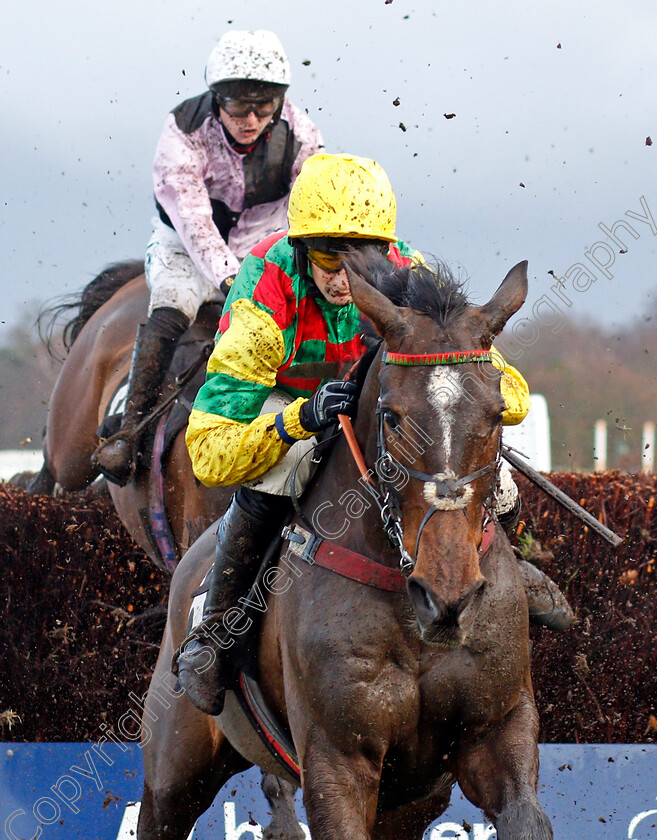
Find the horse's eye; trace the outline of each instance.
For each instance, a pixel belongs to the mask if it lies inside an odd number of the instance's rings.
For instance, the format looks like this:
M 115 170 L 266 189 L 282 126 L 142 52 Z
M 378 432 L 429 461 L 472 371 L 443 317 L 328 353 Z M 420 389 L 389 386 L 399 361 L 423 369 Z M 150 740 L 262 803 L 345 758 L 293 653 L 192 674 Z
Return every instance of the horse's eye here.
M 383 413 L 384 420 L 387 426 L 393 431 L 398 431 L 400 420 L 399 416 L 393 411 L 389 409 L 385 409 Z

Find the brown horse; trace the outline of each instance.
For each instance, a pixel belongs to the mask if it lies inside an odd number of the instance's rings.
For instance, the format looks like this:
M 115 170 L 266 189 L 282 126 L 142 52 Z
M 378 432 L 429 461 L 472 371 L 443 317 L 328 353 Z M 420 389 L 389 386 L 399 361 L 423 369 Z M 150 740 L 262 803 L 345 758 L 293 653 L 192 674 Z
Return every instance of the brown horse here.
M 142 263 L 132 262 L 111 266 L 95 278 L 73 302 L 52 308 L 53 314 L 73 308 L 77 314 L 63 329 L 70 346 L 49 402 L 44 446 L 44 466 L 30 488 L 32 492 L 51 492 L 56 481 L 65 491 L 82 490 L 100 475 L 90 459 L 99 442 L 98 430 L 110 401 L 129 370 L 133 346 L 138 325 L 146 320 L 149 295 L 145 282 Z M 182 430 L 171 445 L 164 463 L 162 496 L 177 555 L 166 562 L 154 541 L 146 516 L 152 494 L 150 462 L 145 461 L 138 470 L 135 481 L 124 487 L 109 484 L 109 491 L 119 516 L 132 536 L 156 564 L 170 572 L 193 540 L 209 526 L 224 509 L 230 496 L 230 489 L 206 489 L 194 478 Z M 195 338 L 213 339 L 218 317 L 217 307 L 202 308 L 195 325 L 179 344 L 181 351 Z
M 52 322 L 64 314 L 75 313 L 64 326 L 63 333 L 68 351 L 50 399 L 44 443 L 44 466 L 28 486 L 31 493 L 51 493 L 56 483 L 65 491 L 83 490 L 99 476 L 90 458 L 99 442 L 97 431 L 116 389 L 128 373 L 137 327 L 146 320 L 149 295 L 143 273 L 143 263 L 135 261 L 112 265 L 91 281 L 81 294 L 48 310 Z M 162 501 L 169 526 L 173 552 L 164 555 L 153 538 L 148 513 L 155 478 L 147 460 L 138 469 L 134 481 L 123 487 L 108 483 L 109 491 L 118 514 L 129 533 L 155 563 L 166 571 L 172 572 L 178 559 L 195 539 L 224 511 L 231 494 L 231 488 L 208 489 L 194 478 L 182 428 L 176 435 L 164 459 L 162 474 Z M 294 816 L 292 787 L 265 776 L 262 787 L 272 809 L 272 822 L 266 831 L 266 837 L 297 840 L 304 836 Z M 188 354 L 184 362 L 193 362 L 202 341 L 211 341 L 215 333 L 219 315 L 216 307 L 202 307 L 195 324 L 179 343 L 180 352 Z M 200 367 L 198 377 L 202 380 L 204 368 Z
M 340 440 L 302 502 L 302 517 L 294 520 L 332 539 L 327 554 L 354 553 L 376 561 L 377 568 L 402 580 L 402 589 L 389 591 L 359 582 L 289 552 L 281 554 L 257 643 L 258 683 L 270 709 L 289 732 L 297 755 L 306 812 L 313 840 L 396 840 L 399 836 L 418 838 L 447 805 L 454 782 L 494 822 L 500 840 L 550 840 L 553 830 L 537 799 L 538 721 L 531 684 L 527 602 L 516 559 L 501 528 L 495 528 L 488 549 L 481 542 L 491 531 L 488 516 L 498 462 L 503 405 L 498 372 L 482 354 L 526 298 L 526 262 L 514 267 L 486 306 L 470 306 L 458 285 L 442 271 L 395 269 L 386 262 L 354 260 L 351 287 L 355 303 L 371 320 L 384 340 L 364 380 L 354 432 L 375 483 L 361 478 L 344 439 Z M 199 713 L 179 690 L 169 670 L 173 652 L 185 636 L 191 598 L 213 560 L 214 526 L 191 547 L 173 576 L 166 630 L 143 717 L 145 784 L 138 831 L 140 840 L 185 838 L 199 814 L 208 808 L 221 785 L 250 762 L 268 766 L 268 755 L 248 725 L 231 691 L 219 720 Z M 399 573 L 400 556 L 407 580 Z

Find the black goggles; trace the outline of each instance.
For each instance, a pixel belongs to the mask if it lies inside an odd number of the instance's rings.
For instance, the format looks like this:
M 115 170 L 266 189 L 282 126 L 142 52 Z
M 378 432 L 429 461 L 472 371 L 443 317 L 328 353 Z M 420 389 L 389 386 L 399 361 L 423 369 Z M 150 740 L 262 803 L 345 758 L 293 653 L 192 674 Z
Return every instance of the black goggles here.
M 220 108 L 226 112 L 229 116 L 237 118 L 243 118 L 254 112 L 258 118 L 271 117 L 281 104 L 282 98 L 278 97 L 258 100 L 250 100 L 238 98 L 217 96 L 217 101 Z

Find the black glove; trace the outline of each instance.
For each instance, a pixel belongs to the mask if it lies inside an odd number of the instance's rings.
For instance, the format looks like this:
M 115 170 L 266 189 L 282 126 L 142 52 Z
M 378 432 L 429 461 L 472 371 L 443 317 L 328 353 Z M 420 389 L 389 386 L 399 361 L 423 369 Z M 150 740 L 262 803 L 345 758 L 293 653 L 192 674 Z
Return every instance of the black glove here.
M 336 421 L 339 413 L 354 417 L 356 410 L 358 397 L 356 384 L 350 381 L 334 380 L 323 384 L 311 398 L 302 405 L 299 414 L 299 420 L 302 427 L 308 432 L 317 432 L 329 426 Z

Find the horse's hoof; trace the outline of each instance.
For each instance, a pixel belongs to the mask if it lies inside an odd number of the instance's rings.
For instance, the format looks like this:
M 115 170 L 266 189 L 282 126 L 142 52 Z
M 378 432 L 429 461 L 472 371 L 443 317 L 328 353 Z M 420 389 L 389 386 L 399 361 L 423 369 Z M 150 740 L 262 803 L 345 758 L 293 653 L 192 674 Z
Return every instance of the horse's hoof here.
M 575 616 L 566 598 L 557 585 L 543 572 L 533 565 L 524 560 L 520 560 L 519 566 L 527 598 L 530 621 L 534 624 L 543 626 L 554 631 L 562 631 L 568 629 L 575 622 Z
M 575 620 L 574 614 L 568 605 L 563 609 L 559 609 L 551 611 L 547 613 L 534 613 L 530 612 L 530 620 L 532 624 L 543 626 L 550 630 L 558 632 L 569 629 L 573 624 Z
M 107 480 L 120 486 L 125 486 L 132 478 L 134 471 L 134 463 L 131 443 L 123 438 L 117 438 L 98 447 L 92 456 L 92 462 L 103 474 Z

